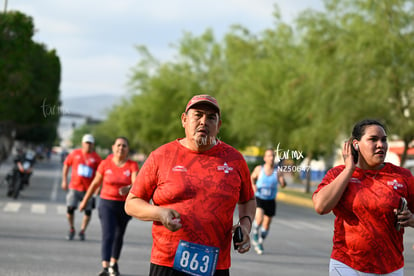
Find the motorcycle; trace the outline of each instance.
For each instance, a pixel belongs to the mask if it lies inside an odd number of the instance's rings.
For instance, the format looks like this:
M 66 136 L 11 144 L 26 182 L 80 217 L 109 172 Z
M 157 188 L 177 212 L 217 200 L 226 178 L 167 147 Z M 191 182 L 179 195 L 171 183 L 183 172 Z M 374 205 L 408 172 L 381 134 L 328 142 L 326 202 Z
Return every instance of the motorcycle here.
M 18 157 L 14 161 L 14 166 L 10 172 L 6 176 L 6 180 L 8 188 L 7 196 L 12 197 L 17 200 L 20 192 L 24 187 L 29 185 L 29 180 L 32 173 L 34 162 L 35 164 L 35 153 L 29 151 L 24 154 L 16 156 Z

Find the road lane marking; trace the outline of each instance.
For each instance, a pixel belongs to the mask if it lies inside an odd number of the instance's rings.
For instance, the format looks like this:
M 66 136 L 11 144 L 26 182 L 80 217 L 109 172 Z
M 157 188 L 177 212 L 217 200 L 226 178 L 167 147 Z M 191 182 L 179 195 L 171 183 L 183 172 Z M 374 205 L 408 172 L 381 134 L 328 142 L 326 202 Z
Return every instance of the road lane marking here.
M 60 177 L 61 171 L 57 169 L 55 172 L 53 185 L 50 197 L 51 202 L 52 201 L 56 201 L 58 193 L 59 186 L 60 182 Z
M 5 212 L 18 212 L 22 204 L 20 203 L 12 202 L 8 202 L 5 206 L 3 210 Z
M 21 211 L 25 209 L 24 208 L 22 209 L 23 204 L 18 202 L 6 202 L 3 207 L 2 210 L 3 212 L 16 213 Z M 39 203 L 34 203 L 30 205 L 30 211 L 31 213 L 40 214 L 45 214 L 47 213 L 48 205 L 47 204 Z M 66 214 L 67 208 L 65 205 L 57 205 L 55 210 L 58 215 L 62 215 Z
M 58 207 L 57 205 L 57 212 L 59 215 L 63 215 L 66 214 L 67 207 L 63 205 L 59 205 Z
M 31 212 L 33 213 L 40 214 L 45 214 L 46 212 L 46 205 L 44 204 L 32 204 L 31 208 Z

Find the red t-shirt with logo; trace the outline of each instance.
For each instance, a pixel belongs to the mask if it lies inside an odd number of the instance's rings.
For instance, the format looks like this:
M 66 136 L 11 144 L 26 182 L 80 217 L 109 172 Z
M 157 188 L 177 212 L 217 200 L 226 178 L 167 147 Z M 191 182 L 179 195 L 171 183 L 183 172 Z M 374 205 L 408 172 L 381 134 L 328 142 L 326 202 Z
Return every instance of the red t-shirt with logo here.
M 131 185 L 132 182 L 131 177 L 132 173 L 136 173 L 139 169 L 137 163 L 131 160 L 127 160 L 125 164 L 121 167 L 118 167 L 112 160 L 113 156 L 111 154 L 100 164 L 97 171 L 103 176 L 103 180 L 102 187 L 100 194 L 101 198 L 109 200 L 124 201 L 126 200 L 127 195 L 120 195 L 119 190 L 121 187 Z
M 220 250 L 216 269 L 228 269 L 231 263 L 230 258 L 233 218 L 233 214 L 237 203 L 244 203 L 254 198 L 250 177 L 250 173 L 244 158 L 237 150 L 221 141 L 210 150 L 200 153 L 189 149 L 181 145 L 178 139 L 162 146 L 151 153 L 139 172 L 130 192 L 136 196 L 148 201 L 152 199 L 155 205 L 173 209 L 180 213 L 182 228 L 176 232 L 172 232 L 158 222 L 153 222 L 153 244 L 151 258 L 151 262 L 159 265 L 172 267 L 176 250 L 180 239 L 199 244 L 216 247 Z
M 68 155 L 64 162 L 64 164 L 71 168 L 71 178 L 69 188 L 82 192 L 87 190 L 91 183 L 95 175 L 97 167 L 101 161 L 100 156 L 95 152 L 87 153 L 83 153 L 81 149 L 75 149 Z
M 408 202 L 408 208 L 414 213 L 414 178 L 409 170 L 394 165 L 386 162 L 384 167 L 380 170 L 364 170 L 356 168 L 341 199 L 333 211 L 335 216 L 332 258 L 341 262 L 359 271 L 367 273 L 386 274 L 404 267 L 403 248 L 403 237 L 404 229 L 397 231 L 394 226 L 395 218 L 393 210 L 399 208 L 400 197 L 406 198 Z M 318 193 L 321 189 L 332 182 L 343 170 L 346 166 L 342 165 L 330 169 L 318 187 L 314 194 Z

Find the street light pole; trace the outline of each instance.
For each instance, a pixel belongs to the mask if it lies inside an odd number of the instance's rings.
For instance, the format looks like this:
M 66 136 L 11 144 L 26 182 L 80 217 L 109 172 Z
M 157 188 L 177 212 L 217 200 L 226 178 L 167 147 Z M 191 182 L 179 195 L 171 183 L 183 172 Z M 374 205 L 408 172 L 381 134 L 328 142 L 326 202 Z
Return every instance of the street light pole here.
M 4 5 L 4 13 L 8 12 L 7 11 L 7 8 L 8 0 L 5 0 Z

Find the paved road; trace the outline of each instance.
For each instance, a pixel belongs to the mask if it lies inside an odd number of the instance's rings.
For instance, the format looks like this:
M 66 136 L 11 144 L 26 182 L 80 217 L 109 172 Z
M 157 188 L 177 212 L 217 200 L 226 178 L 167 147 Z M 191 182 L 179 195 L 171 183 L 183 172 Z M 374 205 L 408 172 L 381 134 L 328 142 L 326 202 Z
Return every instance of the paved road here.
M 5 187 L 0 185 L 0 275 L 14 275 L 18 276 L 43 275 L 57 276 L 62 275 L 97 275 L 100 270 L 100 224 L 95 211 L 84 242 L 77 240 L 65 241 L 67 226 L 64 202 L 65 193 L 60 189 L 60 165 L 57 157 L 51 161 L 38 162 L 30 186 L 22 192 L 22 196 L 17 201 L 5 197 Z M 233 252 L 231 274 L 237 276 L 266 275 L 301 275 L 314 276 L 327 275 L 327 268 L 331 247 L 333 215 L 319 216 L 312 209 L 284 203 L 279 201 L 277 217 L 273 222 L 271 231 L 265 245 L 265 255 L 259 256 L 253 251 L 243 255 Z M 127 230 L 122 256 L 119 264 L 122 275 L 148 275 L 149 260 L 151 245 L 151 223 L 132 220 Z M 414 243 L 414 229 L 408 229 L 405 239 L 406 248 L 406 275 L 414 275 L 414 251 L 411 247 Z M 0 180 L 4 177 L 9 165 L 5 164 L 0 167 Z M 76 224 L 80 225 L 80 214 L 76 213 Z

